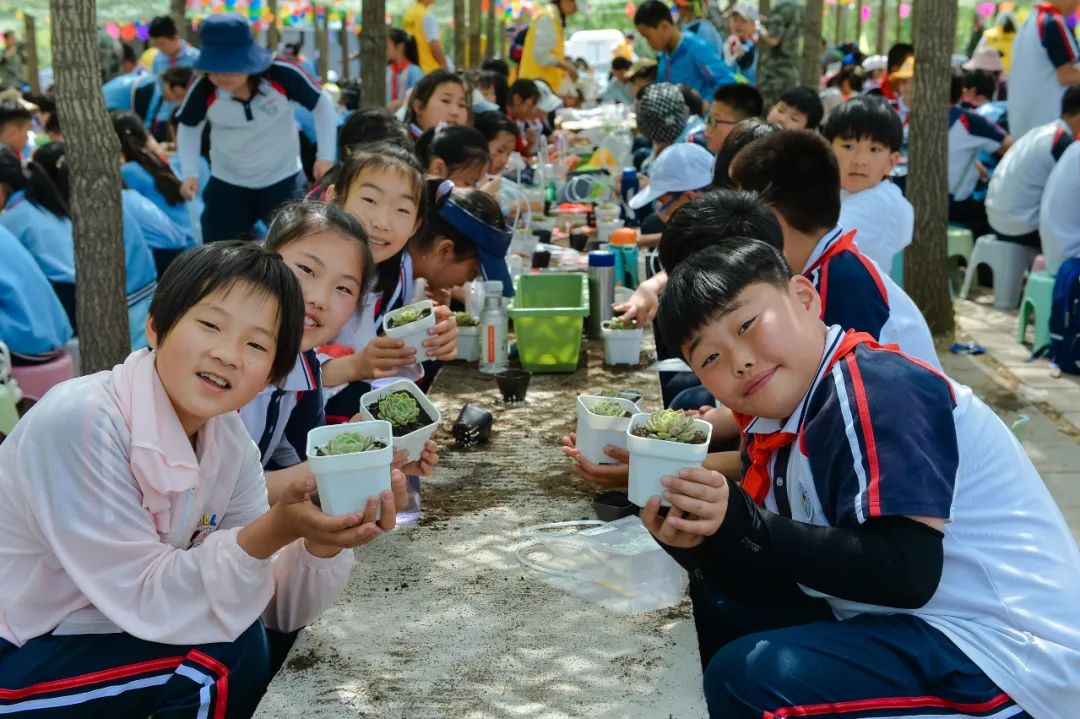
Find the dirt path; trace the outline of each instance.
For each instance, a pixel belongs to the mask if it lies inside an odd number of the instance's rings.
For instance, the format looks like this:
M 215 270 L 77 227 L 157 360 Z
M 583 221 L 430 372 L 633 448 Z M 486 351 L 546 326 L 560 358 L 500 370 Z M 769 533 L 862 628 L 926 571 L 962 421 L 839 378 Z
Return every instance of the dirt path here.
M 590 518 L 592 493 L 569 473 L 569 461 L 556 450 L 561 436 L 574 427 L 576 394 L 610 387 L 641 390 L 648 408 L 660 404 L 655 374 L 642 369 L 622 371 L 601 367 L 602 348 L 590 345 L 588 365 L 569 375 L 534 375 L 525 404 L 504 406 L 493 380 L 460 363 L 444 368 L 431 395 L 446 418 L 440 434 L 445 450 L 435 476 L 422 485 L 424 517 L 416 526 L 402 529 L 358 551 L 358 563 L 344 598 L 304 633 L 260 707 L 259 717 L 327 717 L 360 716 L 473 719 L 493 717 L 649 717 L 685 719 L 704 716 L 696 642 L 687 602 L 677 608 L 627 618 L 544 585 L 516 562 L 512 551 L 523 542 L 519 529 L 544 522 Z M 492 441 L 466 451 L 450 447 L 449 428 L 465 401 L 490 409 L 495 417 Z

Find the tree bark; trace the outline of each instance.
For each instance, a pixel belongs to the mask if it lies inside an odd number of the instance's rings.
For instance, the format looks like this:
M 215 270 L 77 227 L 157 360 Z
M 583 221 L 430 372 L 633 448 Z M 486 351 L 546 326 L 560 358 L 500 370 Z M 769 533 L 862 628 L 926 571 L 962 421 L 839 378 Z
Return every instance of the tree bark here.
M 481 52 L 481 37 L 483 25 L 482 6 L 482 0 L 470 0 L 469 13 L 469 54 L 467 60 L 468 66 L 472 68 L 479 68 L 482 61 Z
M 838 0 L 837 4 L 833 6 L 834 18 L 835 23 L 834 32 L 834 45 L 838 46 L 844 42 L 843 33 L 844 35 L 844 7 Z
M 25 44 L 26 64 L 25 68 L 26 80 L 29 84 L 32 92 L 40 93 L 39 70 L 38 55 L 36 41 L 35 17 L 28 13 L 24 13 L 24 26 Z
M 496 56 L 497 31 L 496 14 L 496 0 L 488 0 L 488 8 L 486 28 L 487 42 L 487 51 L 484 56 L 487 58 L 491 58 Z
M 921 0 L 914 5 L 913 30 L 916 62 L 910 125 L 910 145 L 907 196 L 915 210 L 914 241 L 905 254 L 904 278 L 907 291 L 923 312 L 931 331 L 935 336 L 948 335 L 954 328 L 953 310 L 948 287 L 947 244 L 948 208 L 947 157 L 948 112 L 951 78 L 951 56 L 956 29 L 957 9 L 954 0 Z
M 877 55 L 885 54 L 886 50 L 888 13 L 888 4 L 889 0 L 880 0 L 877 22 L 876 49 Z
M 339 29 L 338 39 L 341 50 L 342 60 L 342 65 L 341 80 L 344 81 L 350 79 L 350 33 L 345 18 L 342 16 L 340 31 Z
M 904 0 L 897 0 L 896 17 L 896 24 L 894 34 L 894 42 L 897 43 L 901 42 L 902 38 L 902 20 L 900 7 Z
M 822 40 L 823 22 L 823 0 L 806 0 L 805 13 L 805 31 L 803 41 L 803 53 L 801 73 L 801 83 L 815 89 L 819 86 L 821 71 L 821 61 L 824 49 Z
M 855 6 L 855 41 L 857 46 L 861 47 L 861 41 L 863 22 L 862 16 L 864 4 L 864 0 L 858 0 Z
M 169 13 L 176 27 L 179 34 L 184 38 L 186 26 L 186 4 L 185 0 L 170 0 L 169 5 Z
M 320 80 L 326 83 L 329 66 L 329 60 L 330 56 L 329 47 L 329 12 L 324 10 L 321 22 L 316 14 L 315 20 L 316 30 L 316 45 L 318 52 L 318 59 L 317 68 Z
M 386 103 L 386 90 L 385 59 L 386 49 L 385 0 L 365 0 L 362 4 L 362 25 L 359 37 L 360 49 L 361 106 L 369 107 L 383 107 Z
M 280 33 L 278 29 L 278 4 L 277 0 L 268 0 L 268 8 L 272 17 L 270 24 L 267 30 L 267 47 L 276 52 L 280 41 Z
M 57 107 L 63 122 L 70 168 L 71 208 L 75 249 L 77 318 L 80 331 L 81 371 L 87 374 L 108 369 L 125 359 L 130 350 L 126 293 L 126 282 L 120 187 L 120 148 L 100 90 L 100 67 L 96 23 L 96 0 L 51 0 L 50 10 Z
M 759 0 L 758 4 L 759 12 L 759 16 L 767 17 L 770 10 L 771 5 L 770 0 Z
M 460 70 L 465 68 L 466 64 L 466 45 L 468 32 L 468 28 L 466 20 L 466 0 L 454 0 L 453 11 L 453 60 L 456 68 Z

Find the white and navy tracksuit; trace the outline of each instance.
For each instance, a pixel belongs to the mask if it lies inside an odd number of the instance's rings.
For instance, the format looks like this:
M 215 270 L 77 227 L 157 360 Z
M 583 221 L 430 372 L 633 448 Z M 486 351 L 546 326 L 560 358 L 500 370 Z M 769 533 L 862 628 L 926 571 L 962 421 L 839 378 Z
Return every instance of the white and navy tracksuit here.
M 283 469 L 297 464 L 306 459 L 306 435 L 309 430 L 325 424 L 321 387 L 321 374 L 318 360 L 314 351 L 310 350 L 299 355 L 295 365 L 281 386 L 269 385 L 238 412 L 249 434 L 258 447 L 262 465 L 269 469 Z
M 944 519 L 943 566 L 937 589 L 924 607 L 908 609 L 871 605 L 826 595 L 794 582 L 791 595 L 768 602 L 742 604 L 712 597 L 712 617 L 698 622 L 730 639 L 713 657 L 704 678 L 711 716 L 727 719 L 786 717 L 973 717 L 1057 719 L 1076 715 L 1080 700 L 1080 556 L 1063 517 L 1021 445 L 994 412 L 965 387 L 894 349 L 864 344 L 836 353 L 845 335 L 834 325 L 828 332 L 821 364 L 809 391 L 788 420 L 752 419 L 746 427 L 747 436 L 793 433 L 798 439 L 769 457 L 766 511 L 812 525 L 854 529 L 877 517 L 922 516 Z
M 216 88 L 205 75 L 198 78 L 189 90 L 179 111 L 178 149 L 184 179 L 197 177 L 202 128 L 207 121 L 210 125 L 212 176 L 203 194 L 204 206 L 202 225 L 204 242 L 244 237 L 258 220 L 266 220 L 275 208 L 301 194 L 302 168 L 299 136 L 291 104 L 295 103 L 313 112 L 318 142 L 318 159 L 333 161 L 335 157 L 337 118 L 332 102 L 315 81 L 296 65 L 281 59 L 275 59 L 268 70 L 261 75 L 258 89 L 249 101 L 241 101 L 230 93 Z
M 1008 86 L 1008 112 L 1010 131 L 1014 139 L 1019 139 L 1032 129 L 1052 121 L 1059 116 L 1062 98 L 1066 89 L 1057 76 L 1057 68 L 1068 65 L 1076 65 L 1080 56 L 1076 38 L 1061 11 L 1050 4 L 1036 3 L 1015 37 Z

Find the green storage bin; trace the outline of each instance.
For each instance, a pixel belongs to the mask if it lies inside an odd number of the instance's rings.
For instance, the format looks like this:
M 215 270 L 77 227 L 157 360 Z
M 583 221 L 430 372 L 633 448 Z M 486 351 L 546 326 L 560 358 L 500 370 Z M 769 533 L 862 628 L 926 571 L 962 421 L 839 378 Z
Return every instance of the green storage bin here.
M 513 319 L 519 357 L 523 368 L 531 372 L 542 373 L 573 372 L 577 370 L 583 330 L 583 320 L 589 313 L 589 294 L 587 276 L 583 273 L 543 273 L 520 275 L 515 284 L 515 295 L 508 309 L 509 318 Z

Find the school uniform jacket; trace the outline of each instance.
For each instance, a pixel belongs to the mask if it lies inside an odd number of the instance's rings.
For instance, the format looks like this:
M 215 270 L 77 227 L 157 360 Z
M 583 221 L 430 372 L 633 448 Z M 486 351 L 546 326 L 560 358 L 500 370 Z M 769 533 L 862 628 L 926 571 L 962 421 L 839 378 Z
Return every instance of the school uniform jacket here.
M 31 254 L 4 228 L 0 226 L 0 338 L 12 353 L 31 359 L 44 360 L 54 355 L 72 336 L 73 332 L 66 314 L 52 287 Z
M 296 409 L 305 396 L 309 398 L 303 405 L 306 426 L 294 431 L 294 439 L 299 439 L 297 432 L 306 438 L 306 431 L 324 423 L 324 416 L 319 412 L 312 412 L 310 396 L 321 397 L 321 381 L 318 361 L 313 350 L 299 355 L 293 368 L 281 386 L 269 385 L 240 410 L 239 414 L 250 437 L 257 445 L 262 465 L 280 469 L 296 465 L 302 461 L 302 454 L 286 436 L 286 429 Z M 321 410 L 321 398 L 317 405 Z
M 874 518 L 889 516 L 927 516 L 945 520 L 944 563 L 939 587 L 926 606 L 913 610 L 871 605 L 837 598 L 803 587 L 805 594 L 826 599 L 839 620 L 862 614 L 915 614 L 942 632 L 1035 719 L 1059 719 L 1074 715 L 1080 700 L 1080 554 L 1065 521 L 1022 446 L 995 414 L 967 388 L 893 348 L 874 348 L 865 344 L 836 356 L 844 333 L 835 325 L 829 329 L 816 379 L 794 413 L 786 421 L 753 418 L 745 428 L 748 438 L 779 431 L 795 433 L 798 440 L 773 454 L 768 463 L 770 486 L 763 506 L 774 513 L 814 525 L 855 528 Z
M 336 599 L 348 579 L 354 555 L 347 550 L 330 559 L 313 557 L 298 539 L 267 560 L 250 556 L 236 543 L 238 530 L 269 510 L 265 482 L 257 450 L 234 411 L 210 419 L 199 432 L 193 448 L 158 377 L 151 352 L 141 349 L 114 369 L 65 382 L 52 389 L 18 425 L 0 448 L 0 637 L 19 646 L 42 634 L 128 633 L 144 640 L 185 646 L 234 640 L 261 615 L 268 627 L 288 632 L 308 624 Z

